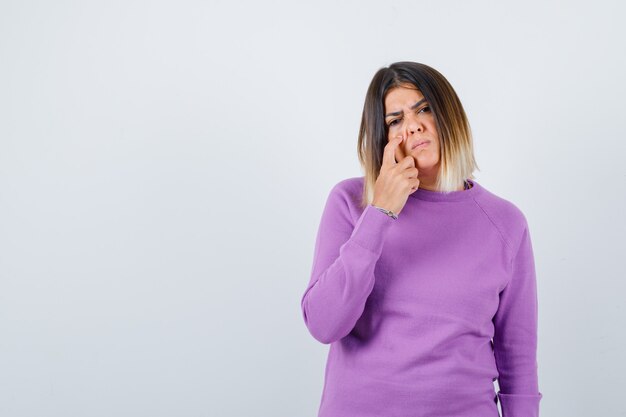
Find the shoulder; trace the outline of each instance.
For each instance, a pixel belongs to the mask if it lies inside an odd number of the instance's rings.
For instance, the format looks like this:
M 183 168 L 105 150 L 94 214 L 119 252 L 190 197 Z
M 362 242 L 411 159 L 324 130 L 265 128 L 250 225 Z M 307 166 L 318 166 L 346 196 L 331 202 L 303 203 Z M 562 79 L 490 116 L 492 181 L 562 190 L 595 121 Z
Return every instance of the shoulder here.
M 481 193 L 475 197 L 475 201 L 494 226 L 498 230 L 507 246 L 511 257 L 515 253 L 522 239 L 528 228 L 527 218 L 521 209 L 515 203 L 496 194 L 481 185 L 483 189 Z
M 328 194 L 325 211 L 327 215 L 340 218 L 344 222 L 354 223 L 359 217 L 363 209 L 360 205 L 363 189 L 364 177 L 351 177 L 340 180 L 333 185 Z
M 353 198 L 357 196 L 362 192 L 364 183 L 364 177 L 362 176 L 360 177 L 352 177 L 343 179 L 339 181 L 333 186 L 331 190 L 331 194 L 339 194 Z

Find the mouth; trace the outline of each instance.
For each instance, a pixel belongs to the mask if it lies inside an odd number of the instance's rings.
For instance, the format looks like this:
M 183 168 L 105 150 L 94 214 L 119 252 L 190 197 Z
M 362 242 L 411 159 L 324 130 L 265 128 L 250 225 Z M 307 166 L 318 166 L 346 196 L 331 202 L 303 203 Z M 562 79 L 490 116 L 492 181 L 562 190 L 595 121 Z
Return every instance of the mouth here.
M 417 148 L 421 148 L 426 146 L 431 142 L 428 140 L 421 140 L 412 145 L 411 150 L 413 150 Z

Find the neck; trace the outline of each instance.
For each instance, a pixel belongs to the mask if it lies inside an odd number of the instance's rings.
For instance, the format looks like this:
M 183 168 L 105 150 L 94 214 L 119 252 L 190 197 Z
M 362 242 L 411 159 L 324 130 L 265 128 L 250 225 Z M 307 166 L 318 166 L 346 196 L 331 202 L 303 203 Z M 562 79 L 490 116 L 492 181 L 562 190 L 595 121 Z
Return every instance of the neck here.
M 418 177 L 420 181 L 419 188 L 432 191 L 437 191 L 435 186 L 437 177 L 437 173 L 424 172 L 424 170 L 420 170 Z
M 436 180 L 431 177 L 426 177 L 422 178 L 418 176 L 420 180 L 419 188 L 431 191 L 438 191 L 435 186 L 436 182 Z M 460 185 L 455 188 L 456 191 L 460 191 L 465 190 L 465 182 L 462 182 Z

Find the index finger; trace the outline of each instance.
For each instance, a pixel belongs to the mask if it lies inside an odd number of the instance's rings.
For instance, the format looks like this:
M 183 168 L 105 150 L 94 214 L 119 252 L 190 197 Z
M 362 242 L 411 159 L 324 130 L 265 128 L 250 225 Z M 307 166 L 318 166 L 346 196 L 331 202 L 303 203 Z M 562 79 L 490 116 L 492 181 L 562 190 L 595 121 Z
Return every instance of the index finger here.
M 398 146 L 404 139 L 401 135 L 388 142 L 384 149 L 383 160 L 383 165 L 387 164 L 390 165 L 394 165 L 398 162 L 395 159 L 395 151 Z

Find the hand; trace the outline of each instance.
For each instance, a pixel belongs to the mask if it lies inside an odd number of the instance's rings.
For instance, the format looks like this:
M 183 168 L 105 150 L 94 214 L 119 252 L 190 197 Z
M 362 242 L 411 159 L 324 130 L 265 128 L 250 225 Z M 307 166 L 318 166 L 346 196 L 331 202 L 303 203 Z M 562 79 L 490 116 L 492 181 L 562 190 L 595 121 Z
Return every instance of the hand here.
M 409 195 L 416 191 L 419 187 L 418 170 L 415 166 L 415 159 L 411 156 L 403 157 L 400 161 L 396 161 L 396 151 L 398 151 L 399 155 L 403 155 L 399 146 L 405 139 L 400 136 L 389 141 L 384 149 L 383 162 L 380 172 L 375 184 L 374 192 L 373 205 L 384 208 L 398 215 L 405 205 Z

